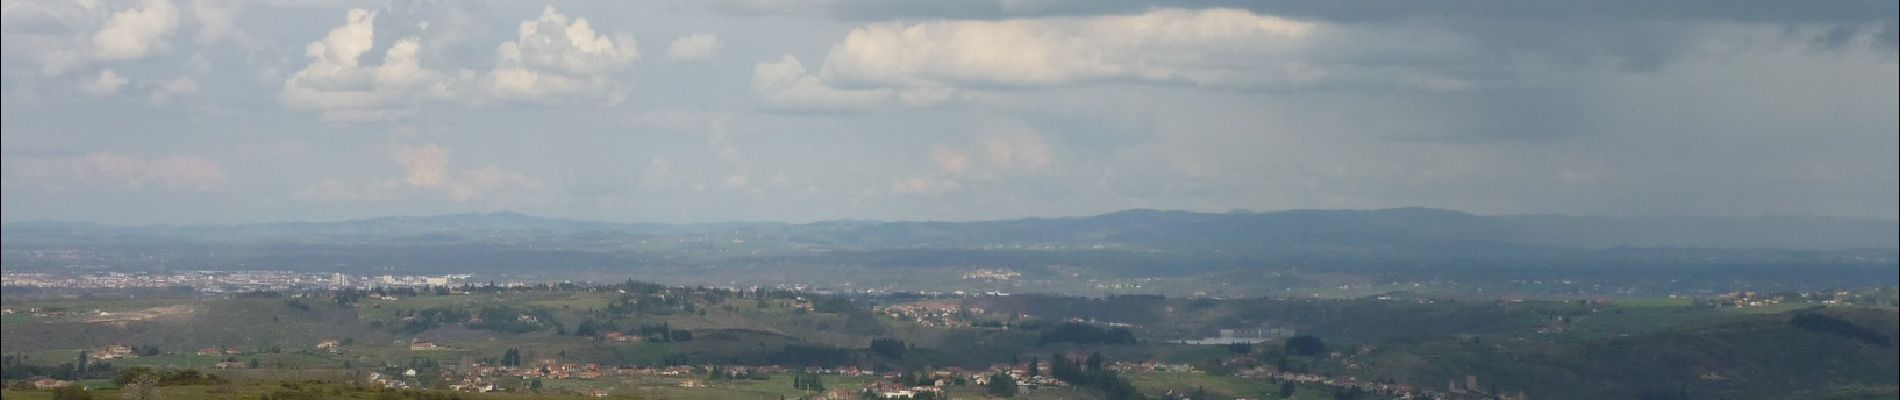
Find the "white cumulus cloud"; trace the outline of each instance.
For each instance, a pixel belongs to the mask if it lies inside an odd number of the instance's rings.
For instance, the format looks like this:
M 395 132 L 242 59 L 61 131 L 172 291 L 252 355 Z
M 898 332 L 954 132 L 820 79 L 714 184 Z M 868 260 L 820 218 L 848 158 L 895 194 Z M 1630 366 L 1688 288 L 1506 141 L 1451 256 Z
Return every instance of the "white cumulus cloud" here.
M 363 56 L 374 48 L 376 14 L 364 9 L 351 9 L 346 15 L 345 24 L 328 32 L 324 38 L 306 45 L 304 50 L 311 63 L 284 81 L 278 97 L 291 108 L 321 111 L 325 120 L 335 122 L 389 119 L 411 114 L 411 104 L 428 93 L 445 98 L 448 82 L 436 79 L 439 74 L 421 68 L 417 58 L 418 38 L 404 38 L 387 48 L 381 65 L 363 65 Z M 434 91 L 422 91 L 423 87 L 438 89 Z
M 892 98 L 894 91 L 889 89 L 845 90 L 833 88 L 809 73 L 796 57 L 787 55 L 778 61 L 757 64 L 754 69 L 753 89 L 769 103 L 781 107 L 799 109 L 835 110 L 862 108 L 885 102 Z
M 453 101 L 473 105 L 512 100 L 555 104 L 585 102 L 613 104 L 624 98 L 620 84 L 613 79 L 613 72 L 639 57 L 631 37 L 610 38 L 595 32 L 585 19 L 571 19 L 548 6 L 540 17 L 521 23 L 518 39 L 497 45 L 497 63 L 490 71 L 432 69 L 423 58 L 427 44 L 422 37 L 407 37 L 394 41 L 384 51 L 379 64 L 366 64 L 363 59 L 376 47 L 375 13 L 364 9 L 349 10 L 344 25 L 331 30 L 324 38 L 305 46 L 310 63 L 284 81 L 279 99 L 292 108 L 321 111 L 326 121 L 341 122 L 399 119 L 414 114 L 417 106 L 426 101 Z
M 598 34 L 584 18 L 571 19 L 549 5 L 537 19 L 522 22 L 518 27 L 518 40 L 501 44 L 497 50 L 503 67 L 521 67 L 547 70 L 573 75 L 597 75 L 638 59 L 637 45 L 630 36 L 622 36 L 617 39 Z
M 169 0 L 146 0 L 141 7 L 119 11 L 107 20 L 102 29 L 92 36 L 93 53 L 101 59 L 118 60 L 141 58 L 165 47 L 165 39 L 179 26 L 179 11 Z
M 549 5 L 537 19 L 520 23 L 517 40 L 500 44 L 497 49 L 499 65 L 485 77 L 489 96 L 499 99 L 522 100 L 550 103 L 585 101 L 607 104 L 617 103 L 625 97 L 618 85 L 610 79 L 614 71 L 638 59 L 637 44 L 630 35 L 619 35 L 612 38 L 596 32 L 585 18 L 569 18 Z
M 1377 33 L 1357 32 L 1322 23 L 1294 20 L 1233 9 L 1162 9 L 1131 15 L 1031 18 L 988 21 L 965 20 L 872 24 L 855 29 L 831 48 L 817 74 L 823 84 L 839 88 L 1009 87 L 1063 85 L 1103 81 L 1130 81 L 1232 88 L 1309 88 L 1333 85 L 1371 85 L 1439 89 L 1460 87 L 1465 82 L 1403 65 L 1379 65 L 1354 58 L 1374 47 L 1362 43 L 1386 40 L 1438 40 L 1434 38 L 1375 37 Z

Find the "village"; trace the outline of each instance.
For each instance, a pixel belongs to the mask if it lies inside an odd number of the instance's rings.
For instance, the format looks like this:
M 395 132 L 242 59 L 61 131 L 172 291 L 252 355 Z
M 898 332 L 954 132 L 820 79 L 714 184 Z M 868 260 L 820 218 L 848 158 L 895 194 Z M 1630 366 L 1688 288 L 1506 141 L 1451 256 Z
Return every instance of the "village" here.
M 361 384 L 394 389 L 434 389 L 467 392 L 508 392 L 543 391 L 561 382 L 571 383 L 549 390 L 601 397 L 617 394 L 613 389 L 665 386 L 678 390 L 713 389 L 736 382 L 755 381 L 786 375 L 859 383 L 813 391 L 809 399 L 908 399 L 926 396 L 939 399 L 942 392 L 966 385 L 986 386 L 998 376 L 1008 376 L 1020 392 L 1073 389 L 1070 384 L 1053 377 L 1051 364 L 1029 361 L 1012 364 L 995 364 L 978 370 L 951 366 L 918 371 L 873 370 L 856 366 L 804 366 L 713 364 L 654 366 L 597 364 L 565 361 L 555 356 L 501 365 L 465 358 L 462 363 L 390 365 L 352 370 L 352 374 Z M 1450 382 L 1444 391 L 1428 390 L 1410 385 L 1312 373 L 1279 370 L 1271 366 L 1255 366 L 1230 372 L 1234 377 L 1377 394 L 1400 399 L 1453 399 L 1470 398 L 1529 399 L 1522 394 L 1484 394 L 1475 376 Z M 284 351 L 280 348 L 245 351 L 229 346 L 213 346 L 197 350 L 194 354 L 221 360 L 209 367 L 222 370 L 258 369 L 257 353 Z M 1106 363 L 1107 370 L 1123 374 L 1205 374 L 1191 364 L 1143 360 Z M 85 351 L 87 359 L 99 362 L 159 355 L 157 348 L 116 344 Z M 302 351 L 337 355 L 357 344 L 348 339 L 325 339 Z M 449 351 L 454 349 L 431 342 L 413 340 L 399 344 L 409 351 Z M 54 388 L 72 384 L 68 381 L 42 379 L 31 382 L 37 386 Z M 1067 355 L 1079 362 L 1084 354 Z

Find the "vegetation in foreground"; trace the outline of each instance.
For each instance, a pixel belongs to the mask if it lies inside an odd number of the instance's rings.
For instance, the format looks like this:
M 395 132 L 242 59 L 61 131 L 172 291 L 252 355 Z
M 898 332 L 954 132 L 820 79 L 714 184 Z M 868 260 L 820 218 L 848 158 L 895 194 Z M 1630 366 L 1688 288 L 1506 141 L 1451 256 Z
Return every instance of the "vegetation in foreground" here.
M 605 286 L 455 287 L 146 298 L 134 300 L 8 299 L 3 345 L 6 398 L 142 398 L 145 393 L 167 398 L 566 398 L 597 395 L 625 398 L 850 398 L 906 391 L 927 398 L 1368 398 L 1404 393 L 1444 399 L 1515 398 L 1891 398 L 1900 368 L 1894 309 L 1800 300 L 1814 296 L 1765 295 L 1662 301 L 1572 300 L 1456 300 L 1397 293 L 1347 300 L 1285 299 L 1189 299 L 1143 296 L 1092 298 L 1043 296 L 843 297 L 788 291 L 673 287 L 630 282 Z M 1224 330 L 1248 339 L 1236 343 L 1189 344 Z M 31 389 L 41 378 L 95 390 Z

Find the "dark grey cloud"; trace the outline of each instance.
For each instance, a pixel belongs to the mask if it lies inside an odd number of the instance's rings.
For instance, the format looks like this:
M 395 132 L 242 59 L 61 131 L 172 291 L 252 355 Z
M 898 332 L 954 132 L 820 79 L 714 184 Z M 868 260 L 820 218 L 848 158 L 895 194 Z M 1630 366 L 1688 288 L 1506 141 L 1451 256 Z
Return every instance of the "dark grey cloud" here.
M 1426 2 L 1399 0 L 1345 1 L 1321 0 L 1194 0 L 1172 1 L 1134 0 L 1050 0 L 1034 1 L 990 0 L 726 0 L 719 3 L 722 10 L 735 13 L 770 14 L 802 14 L 854 20 L 880 20 L 902 18 L 992 19 L 1049 16 L 1067 16 L 1134 13 L 1153 8 L 1238 8 L 1279 16 L 1345 22 L 1380 22 L 1417 17 L 1543 20 L 1718 21 L 1859 24 L 1895 21 L 1900 8 L 1894 1 L 1868 0 L 1813 2 L 1762 0 L 1727 1 L 1723 0 L 1669 1 L 1621 0 L 1591 1 L 1543 0 L 1482 0 Z
M 1834 48 L 1868 44 L 1891 54 L 1896 51 L 1896 21 L 1900 21 L 1900 1 L 1799 2 L 1764 0 L 1724 1 L 1643 1 L 1639 0 L 1573 1 L 1560 0 L 1423 2 L 1396 0 L 1354 1 L 1308 0 L 1274 0 L 1252 1 L 1218 0 L 1155 1 L 1147 0 L 1056 0 L 1034 1 L 986 0 L 956 1 L 908 0 L 730 0 L 719 3 L 722 10 L 742 14 L 791 14 L 861 21 L 951 19 L 998 19 L 1133 14 L 1156 8 L 1235 8 L 1280 17 L 1361 25 L 1411 25 L 1465 34 L 1497 53 L 1532 54 L 1565 63 L 1584 64 L 1605 62 L 1634 71 L 1651 71 L 1688 50 L 1688 30 L 1682 24 L 1711 23 L 1776 24 L 1788 28 L 1790 34 L 1809 38 L 1818 46 Z

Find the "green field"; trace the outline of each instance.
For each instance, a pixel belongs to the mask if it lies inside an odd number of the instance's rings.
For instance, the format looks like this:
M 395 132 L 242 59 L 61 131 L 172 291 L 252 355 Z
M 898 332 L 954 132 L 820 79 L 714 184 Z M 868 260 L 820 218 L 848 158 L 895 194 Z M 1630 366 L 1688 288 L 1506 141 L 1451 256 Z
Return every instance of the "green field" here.
M 624 290 L 525 290 L 470 294 L 419 294 L 395 300 L 263 297 L 169 300 L 8 300 L 7 307 L 93 307 L 149 317 L 120 321 L 12 316 L 1 329 L 0 353 L 38 372 L 70 367 L 81 351 L 119 344 L 158 349 L 159 355 L 107 360 L 116 371 L 135 366 L 205 370 L 240 383 L 222 387 L 168 387 L 174 398 L 259 396 L 293 388 L 270 387 L 283 380 L 361 381 L 369 374 L 418 369 L 417 386 L 445 387 L 436 377 L 499 362 L 512 349 L 528 367 L 546 360 L 569 365 L 636 366 L 691 365 L 723 365 L 850 366 L 891 371 L 917 371 L 956 367 L 978 370 L 1014 360 L 1099 353 L 1109 360 L 1188 364 L 1201 372 L 1139 372 L 1126 375 L 1135 388 L 1146 394 L 1204 392 L 1226 397 L 1271 398 L 1280 388 L 1269 381 L 1225 376 L 1225 371 L 1281 365 L 1306 372 L 1435 388 L 1472 377 L 1506 392 L 1524 391 L 1538 398 L 1613 398 L 1680 389 L 1727 398 L 1853 397 L 1888 392 L 1900 367 L 1893 309 L 1793 303 L 1751 308 L 1714 308 L 1690 299 L 1588 301 L 1575 299 L 1523 300 L 1434 299 L 1414 292 L 1344 300 L 1251 298 L 1226 300 L 1147 297 L 1084 298 L 1041 296 L 979 297 L 955 300 L 958 307 L 982 307 L 990 313 L 971 320 L 1030 325 L 946 328 L 872 314 L 862 302 L 836 302 L 819 312 L 793 308 L 790 293 L 762 299 L 716 290 L 639 286 Z M 763 380 L 720 380 L 707 387 L 681 387 L 681 378 L 543 379 L 540 394 L 468 398 L 546 398 L 597 391 L 638 398 L 708 399 L 800 397 L 787 374 Z M 1330 353 L 1290 356 L 1282 338 L 1237 350 L 1225 345 L 1182 345 L 1174 340 L 1205 337 L 1216 328 L 1287 327 L 1323 340 Z M 1067 317 L 1118 322 L 1134 338 L 1134 342 L 1049 341 L 1047 335 Z M 575 334 L 583 325 L 602 331 L 668 330 L 650 341 L 620 343 Z M 1021 398 L 1090 398 L 1093 392 L 1071 388 L 1024 392 Z M 1791 326 L 1792 315 L 1823 314 L 1840 327 Z M 1294 398 L 1326 398 L 1338 387 L 1301 385 Z M 895 354 L 870 349 L 873 339 L 898 339 L 905 348 Z M 831 388 L 856 388 L 870 379 L 827 377 Z M 954 387 L 949 392 L 961 398 L 982 398 L 982 387 Z M 489 318 L 511 323 L 498 328 L 464 318 L 496 310 Z M 227 356 L 201 356 L 196 350 L 218 345 L 236 352 Z M 318 340 L 349 340 L 334 352 L 314 349 Z M 459 318 L 416 327 L 411 321 L 442 316 Z M 411 341 L 434 342 L 438 350 L 411 350 Z M 103 388 L 112 386 L 97 375 L 81 384 Z M 212 369 L 228 356 L 242 368 Z M 343 397 L 384 395 L 366 392 L 336 393 Z M 22 392 L 18 398 L 41 398 L 45 393 Z

